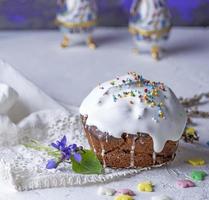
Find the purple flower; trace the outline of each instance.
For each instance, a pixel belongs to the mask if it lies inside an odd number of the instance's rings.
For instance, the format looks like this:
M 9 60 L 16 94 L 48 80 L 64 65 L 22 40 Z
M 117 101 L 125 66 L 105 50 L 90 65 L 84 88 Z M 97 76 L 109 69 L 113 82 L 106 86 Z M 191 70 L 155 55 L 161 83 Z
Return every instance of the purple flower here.
M 61 140 L 62 141 L 57 140 L 56 143 L 52 143 L 51 145 L 55 148 L 61 151 L 65 149 L 66 147 L 67 139 L 65 135 Z
M 57 162 L 53 159 L 48 161 L 48 163 L 46 167 L 48 169 L 52 169 L 57 168 L 58 165 L 62 162 L 67 161 L 73 158 L 74 158 L 75 161 L 80 163 L 82 159 L 82 157 L 80 153 L 79 152 L 82 148 L 83 147 L 79 147 L 75 144 L 73 144 L 67 145 L 67 140 L 66 136 L 63 136 L 63 137 L 60 141 L 58 140 L 54 143 L 51 144 L 52 146 L 53 147 L 59 151 L 60 151 L 61 155 L 62 155 L 59 161 L 60 162 Z
M 46 166 L 47 169 L 53 169 L 57 168 L 58 164 L 54 159 L 50 159 L 52 160 L 49 160 Z
M 82 158 L 81 154 L 77 153 L 74 153 L 73 156 L 76 161 L 80 163 L 82 159 Z

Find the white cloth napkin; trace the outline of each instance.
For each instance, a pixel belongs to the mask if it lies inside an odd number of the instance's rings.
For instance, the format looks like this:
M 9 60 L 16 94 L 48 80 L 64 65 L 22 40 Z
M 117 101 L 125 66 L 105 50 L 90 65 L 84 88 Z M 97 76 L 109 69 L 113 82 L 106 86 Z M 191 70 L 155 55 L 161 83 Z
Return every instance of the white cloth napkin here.
M 18 122 L 24 118 L 25 117 L 34 112 L 45 109 L 63 109 L 63 107 L 49 97 L 42 91 L 37 87 L 25 78 L 18 72 L 8 64 L 0 60 L 0 82 L 4 83 L 10 86 L 16 90 L 18 92 L 19 96 L 18 102 L 16 104 L 11 110 L 9 113 L 9 116 L 14 123 Z

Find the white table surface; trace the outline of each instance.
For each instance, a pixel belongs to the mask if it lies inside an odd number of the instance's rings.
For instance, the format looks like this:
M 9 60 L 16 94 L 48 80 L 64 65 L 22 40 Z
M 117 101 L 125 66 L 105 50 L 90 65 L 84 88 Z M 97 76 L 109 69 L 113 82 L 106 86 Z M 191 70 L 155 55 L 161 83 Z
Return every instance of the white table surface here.
M 167 51 L 164 59 L 159 62 L 153 61 L 149 55 L 134 55 L 131 50 L 133 46 L 131 38 L 126 29 L 109 29 L 101 28 L 95 32 L 95 39 L 100 47 L 95 51 L 89 49 L 84 45 L 79 43 L 77 46 L 73 43 L 73 47 L 66 49 L 62 49 L 58 46 L 61 39 L 60 33 L 56 31 L 36 32 L 0 32 L 0 58 L 8 62 L 48 94 L 55 99 L 66 104 L 79 105 L 84 97 L 88 94 L 93 87 L 99 83 L 130 71 L 136 71 L 150 79 L 164 82 L 171 87 L 178 96 L 191 96 L 196 93 L 205 92 L 209 91 L 209 29 L 193 28 L 177 28 L 173 30 L 170 40 L 167 45 Z M 80 200 L 89 199 L 93 200 L 100 199 L 114 199 L 111 197 L 101 197 L 96 194 L 98 185 L 77 187 L 55 189 L 39 190 L 20 193 L 4 193 L 0 194 L 0 200 L 21 200 L 25 199 L 36 200 L 36 199 L 43 200 L 65 200 L 69 199 L 74 200 Z M 104 184 L 116 188 L 128 187 L 135 190 L 138 179 L 142 176 L 146 176 L 146 172 L 130 178 L 126 178 L 116 182 Z M 202 120 L 199 128 L 205 135 L 201 142 L 205 144 L 205 138 L 209 138 L 209 131 L 208 120 Z M 150 199 L 151 194 L 140 194 L 134 199 Z M 209 191 L 201 190 L 204 191 L 200 194 L 200 199 L 206 200 L 205 193 Z M 182 199 L 187 199 L 188 191 L 182 194 Z

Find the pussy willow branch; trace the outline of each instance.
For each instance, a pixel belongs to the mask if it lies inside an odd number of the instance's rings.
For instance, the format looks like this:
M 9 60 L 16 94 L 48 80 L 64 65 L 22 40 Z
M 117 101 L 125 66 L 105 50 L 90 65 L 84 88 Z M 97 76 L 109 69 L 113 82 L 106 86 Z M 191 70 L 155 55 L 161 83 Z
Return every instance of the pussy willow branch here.
M 186 98 L 180 97 L 179 100 L 181 103 L 185 108 L 188 114 L 188 117 L 191 118 L 209 118 L 209 111 L 200 111 L 198 108 L 198 106 L 209 103 L 209 92 L 207 93 L 202 93 L 198 95 L 195 95 L 191 98 Z M 203 100 L 204 98 L 204 102 Z M 190 118 L 189 120 L 191 120 Z

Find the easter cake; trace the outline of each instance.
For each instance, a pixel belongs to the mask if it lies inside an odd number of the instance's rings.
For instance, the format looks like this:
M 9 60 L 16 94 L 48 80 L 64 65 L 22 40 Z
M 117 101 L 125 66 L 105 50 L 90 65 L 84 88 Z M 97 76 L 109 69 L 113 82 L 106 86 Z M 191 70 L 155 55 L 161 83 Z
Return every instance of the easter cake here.
M 126 75 L 104 83 L 99 85 L 85 98 L 80 107 L 80 113 L 84 131 L 91 147 L 104 167 L 121 168 L 142 168 L 165 164 L 173 160 L 175 156 L 179 141 L 186 125 L 187 117 L 186 113 L 183 107 L 180 103 L 171 89 L 162 83 L 153 81 L 146 80 L 135 72 L 131 72 Z

